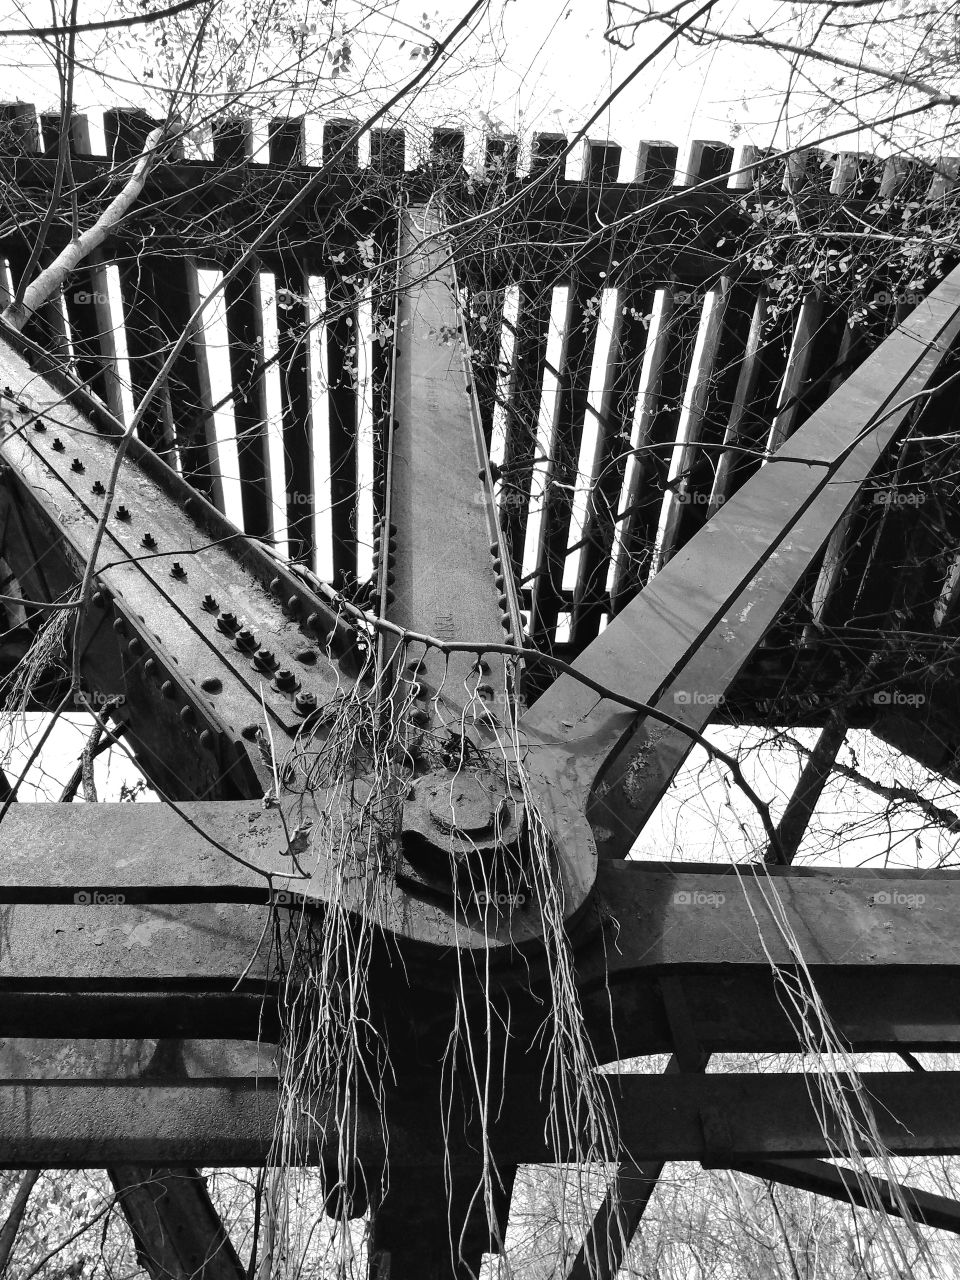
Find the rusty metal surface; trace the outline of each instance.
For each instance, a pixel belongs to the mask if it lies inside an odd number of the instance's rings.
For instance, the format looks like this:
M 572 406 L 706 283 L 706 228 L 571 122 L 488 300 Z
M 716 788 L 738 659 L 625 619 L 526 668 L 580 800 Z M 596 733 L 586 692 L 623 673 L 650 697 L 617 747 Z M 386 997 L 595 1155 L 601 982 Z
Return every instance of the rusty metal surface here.
M 224 954 L 239 958 L 270 908 L 295 911 L 336 901 L 340 909 L 361 914 L 375 908 L 382 927 L 412 951 L 435 957 L 455 948 L 492 949 L 505 963 L 515 948 L 535 947 L 541 934 L 533 912 L 519 912 L 493 920 L 478 907 L 468 912 L 452 903 L 418 899 L 388 870 L 371 885 L 364 841 L 350 845 L 349 815 L 328 822 L 323 795 L 316 795 L 311 808 L 290 809 L 285 816 L 254 801 L 187 802 L 175 810 L 165 805 L 100 804 L 93 806 L 17 804 L 6 813 L 0 839 L 6 855 L 0 866 L 0 909 L 32 958 L 43 964 L 44 946 L 29 932 L 44 920 L 44 902 L 50 914 L 42 932 L 58 941 L 58 951 L 83 967 L 83 946 L 91 931 L 105 944 L 132 930 L 137 936 L 180 937 L 191 955 L 205 930 L 224 926 Z M 316 824 L 312 849 L 293 858 L 287 853 L 289 835 L 307 817 Z M 20 962 L 7 950 L 0 958 L 0 977 Z M 336 858 L 326 856 L 332 828 L 339 834 Z M 237 916 L 231 917 L 226 904 L 238 904 Z M 186 903 L 209 905 L 188 911 Z M 118 973 L 126 961 L 117 956 Z
M 150 717 L 130 717 L 132 737 L 146 737 L 148 748 L 161 756 L 175 750 L 170 738 L 186 742 L 194 754 L 204 750 L 204 727 L 242 744 L 265 790 L 274 780 L 255 744 L 257 729 L 266 732 L 264 713 L 283 744 L 288 744 L 305 720 L 297 697 L 322 706 L 352 677 L 352 654 L 340 661 L 351 634 L 330 609 L 278 564 L 267 583 L 249 568 L 256 557 L 251 546 L 218 515 L 210 529 L 200 517 L 211 513 L 197 493 L 170 495 L 177 483 L 162 484 L 142 462 L 143 450 L 132 450 L 116 478 L 116 491 L 98 559 L 99 608 L 106 609 L 124 650 L 126 674 L 133 682 L 149 681 L 155 708 L 171 703 L 181 722 L 178 731 L 149 740 Z M 91 548 L 116 457 L 117 437 L 66 400 L 52 379 L 39 377 L 10 342 L 0 337 L 0 382 L 16 390 L 14 408 L 8 396 L 0 459 L 39 521 L 57 533 L 58 550 L 78 580 Z M 96 667 L 86 673 L 96 689 Z M 16 566 L 13 571 L 28 573 L 31 565 Z
M 0 1079 L 137 1079 L 156 1063 L 158 1043 L 156 1039 L 83 1038 L 61 1039 L 22 1037 L 0 1039 Z M 268 1077 L 275 1073 L 274 1054 L 271 1046 L 251 1041 L 189 1039 L 176 1042 L 181 1069 L 187 1078 L 222 1077 Z

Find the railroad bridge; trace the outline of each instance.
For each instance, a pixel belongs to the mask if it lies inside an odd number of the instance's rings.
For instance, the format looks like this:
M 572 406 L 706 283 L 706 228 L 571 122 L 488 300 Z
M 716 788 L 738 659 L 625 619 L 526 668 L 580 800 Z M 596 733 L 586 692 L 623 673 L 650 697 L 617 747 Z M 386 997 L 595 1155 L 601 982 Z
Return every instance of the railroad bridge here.
M 11 777 L 2 799 L 0 1163 L 8 1167 L 107 1167 L 151 1276 L 239 1277 L 244 1271 L 196 1172 L 198 1166 L 320 1164 L 334 1217 L 371 1213 L 370 1270 L 378 1276 L 470 1276 L 502 1243 L 517 1164 L 606 1159 L 620 1169 L 568 1275 L 614 1275 L 665 1159 L 697 1160 L 888 1208 L 955 1232 L 955 1204 L 838 1166 L 841 1120 L 819 1114 L 803 1074 L 705 1073 L 712 1053 L 797 1050 L 836 1037 L 853 1052 L 951 1050 L 958 1044 L 957 874 L 790 866 L 847 728 L 857 725 L 956 780 L 960 519 L 953 476 L 960 272 L 907 299 L 876 278 L 871 328 L 815 290 L 784 310 L 749 253 L 758 207 L 777 200 L 832 227 L 909 199 L 935 213 L 954 200 L 952 171 L 839 155 L 774 157 L 696 142 L 683 174 L 670 144 L 641 143 L 634 180 L 621 183 L 622 150 L 608 141 L 583 141 L 582 178 L 566 180 L 567 138 L 538 134 L 522 175 L 514 138 L 489 137 L 481 167 L 465 169 L 463 134 L 440 128 L 415 166 L 400 131 L 329 120 L 311 158 L 303 120 L 275 120 L 261 163 L 244 120 L 218 127 L 205 159 L 169 145 L 128 214 L 23 325 L 0 330 L 3 678 L 24 703 L 17 674 L 60 619 L 69 670 L 38 670 L 26 707 L 61 712 L 82 703 L 133 756 L 162 804 L 23 804 Z M 628 860 L 632 844 L 710 721 L 820 728 L 819 740 L 779 823 L 721 752 L 756 807 L 757 857 L 736 867 Z M 80 217 L 98 218 L 132 173 L 154 124 L 135 112 L 105 114 L 106 155 L 91 154 L 83 118 L 65 123 L 20 104 L 2 109 L 2 287 L 16 294 L 56 187 L 63 128 Z M 953 1072 L 866 1074 L 848 1096 L 858 1135 L 874 1132 L 893 1153 L 960 1152 Z M 596 1066 L 671 1053 L 667 1074 L 596 1074 Z M 70 211 L 49 221 L 39 265 L 49 265 L 72 237 Z M 782 992 L 791 980 L 816 1004 L 820 1021 L 799 1019 Z M 899 909 L 923 879 L 924 919 Z M 725 888 L 722 914 L 688 908 Z

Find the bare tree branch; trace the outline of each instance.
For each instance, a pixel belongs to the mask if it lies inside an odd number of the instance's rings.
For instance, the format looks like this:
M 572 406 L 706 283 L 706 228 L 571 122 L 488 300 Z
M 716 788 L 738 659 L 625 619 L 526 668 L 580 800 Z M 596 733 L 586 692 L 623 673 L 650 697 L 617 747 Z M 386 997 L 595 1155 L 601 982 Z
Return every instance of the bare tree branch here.
M 70 34 L 124 28 L 147 24 L 197 7 L 207 0 L 182 0 L 182 2 L 157 11 L 125 18 L 59 26 L 31 27 L 7 30 L 0 30 L 0 39 L 27 37 L 44 38 Z
M 127 183 L 91 228 L 69 243 L 49 266 L 43 269 L 27 287 L 18 306 L 14 301 L 3 313 L 3 317 L 14 329 L 21 330 L 29 319 L 31 314 L 56 294 L 72 271 L 94 250 L 102 244 L 140 196 L 147 178 L 156 160 L 165 132 L 164 126 L 152 130 L 147 138 L 142 152 Z

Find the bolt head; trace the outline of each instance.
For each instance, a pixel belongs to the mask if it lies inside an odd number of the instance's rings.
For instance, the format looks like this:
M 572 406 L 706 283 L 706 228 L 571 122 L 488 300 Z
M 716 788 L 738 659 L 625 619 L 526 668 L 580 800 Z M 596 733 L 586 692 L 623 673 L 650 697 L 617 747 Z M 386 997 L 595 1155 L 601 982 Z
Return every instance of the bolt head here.
M 316 711 L 318 705 L 316 695 L 311 692 L 300 691 L 296 695 L 294 701 L 294 707 L 297 713 L 303 716 L 307 716 Z
M 266 673 L 274 671 L 278 665 L 277 661 L 271 651 L 265 647 L 261 647 L 257 651 L 254 657 L 254 664 L 257 669 Z
M 444 781 L 434 784 L 430 789 L 431 797 L 429 807 L 430 816 L 437 825 L 448 831 L 455 831 L 473 835 L 489 830 L 493 825 L 495 814 L 495 803 L 475 777 L 463 774 L 448 782 Z

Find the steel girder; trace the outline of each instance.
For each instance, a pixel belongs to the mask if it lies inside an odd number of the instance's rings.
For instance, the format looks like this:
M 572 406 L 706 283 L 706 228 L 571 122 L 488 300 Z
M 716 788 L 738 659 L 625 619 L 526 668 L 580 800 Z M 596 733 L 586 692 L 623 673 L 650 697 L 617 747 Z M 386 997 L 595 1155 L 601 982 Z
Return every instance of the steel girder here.
M 753 918 L 775 884 L 828 1007 L 857 1045 L 955 1045 L 955 882 L 940 876 L 922 930 L 895 910 L 917 893 L 915 878 L 743 875 L 737 883 L 711 869 L 619 865 L 596 856 L 624 854 L 708 718 L 710 703 L 694 694 L 722 695 L 926 390 L 960 330 L 960 275 L 954 273 L 740 491 L 580 657 L 577 675 L 562 676 L 520 721 L 531 794 L 552 833 L 590 1029 L 598 1046 L 622 1050 L 643 1011 L 660 1010 L 643 1027 L 645 1053 L 670 1045 L 677 1033 L 661 985 L 676 975 L 695 1041 L 702 1049 L 796 1042 L 796 1031 L 774 1013 L 776 996 Z M 119 708 L 146 772 L 175 798 L 255 796 L 275 781 L 259 724 L 264 707 L 272 728 L 291 742 L 306 719 L 356 675 L 351 649 L 359 636 L 300 580 L 242 537 L 144 449 L 131 444 L 128 464 L 117 467 L 118 438 L 97 405 L 60 378 L 32 373 L 26 344 L 0 343 L 0 370 L 7 385 L 1 453 L 14 529 L 11 561 L 29 600 L 52 601 L 77 580 L 102 523 L 105 536 L 91 609 L 84 616 L 81 668 L 92 690 L 128 699 Z M 226 833 L 215 856 L 207 844 L 160 837 L 147 860 L 135 852 L 151 825 L 183 821 L 165 808 L 138 826 L 127 865 L 109 867 L 104 847 L 111 821 L 106 805 L 95 810 L 96 836 L 66 837 L 73 861 L 6 886 L 10 939 L 4 997 L 15 1026 L 30 1026 L 31 1001 L 73 1000 L 77 1009 L 105 1008 L 113 1034 L 135 1034 L 138 1001 L 145 1018 L 170 1016 L 184 1035 L 191 1013 L 228 1000 L 226 978 L 242 971 L 269 911 L 291 906 L 275 894 L 304 893 L 310 910 L 322 910 L 330 875 L 320 841 L 306 881 L 294 881 L 275 814 L 206 802 L 198 825 Z M 631 1080 L 619 1086 L 622 1121 L 642 1154 L 722 1160 L 822 1153 L 825 1138 L 801 1107 L 793 1130 L 776 1121 L 807 1086 L 784 1077 Z M 409 594 L 381 602 L 406 626 L 418 620 L 410 598 L 451 515 L 448 503 L 429 508 L 417 478 L 431 406 L 419 394 L 449 377 L 466 393 L 449 398 L 452 491 L 461 500 L 473 465 L 482 473 L 471 547 L 491 518 L 489 475 L 458 358 L 444 372 L 427 342 L 407 344 L 406 424 L 395 416 L 391 434 L 410 433 L 413 444 L 390 455 L 399 472 L 383 542 L 395 537 L 394 576 Z M 100 1160 L 111 1150 L 102 1107 L 125 1153 L 158 1165 L 186 1157 L 150 1137 L 179 1119 L 158 1106 L 164 1085 L 11 1086 L 11 1115 L 29 1113 L 40 1152 L 73 1160 L 94 1131 L 105 1134 Z M 386 890 L 384 989 L 393 995 L 389 958 L 401 952 L 433 1003 L 444 948 L 490 949 L 511 995 L 520 951 L 536 976 L 538 924 L 520 909 L 503 917 L 493 939 L 452 899 L 420 892 L 415 875 L 398 877 Z M 951 1080 L 888 1076 L 870 1084 L 895 1113 L 909 1117 L 916 1145 L 893 1150 L 953 1150 L 953 1137 L 941 1128 Z M 198 1116 L 197 1143 L 229 1160 L 270 1128 L 269 1098 L 231 1082 L 222 1100 L 240 1119 L 213 1135 Z M 430 311 L 429 326 L 455 349 L 463 339 L 455 295 L 410 277 L 403 290 L 411 321 Z M 501 1148 L 505 1160 L 565 1158 L 544 1148 L 535 1091 L 517 1076 L 516 1101 L 540 1128 L 541 1144 L 526 1146 L 520 1124 Z M 485 620 L 503 587 L 481 556 L 463 575 L 460 595 L 475 594 Z M 220 1034 L 244 1034 L 243 1002 L 262 998 L 269 973 L 255 961 Z M 917 1014 L 916 973 L 946 998 Z M 886 994 L 865 1003 L 861 984 L 883 964 Z M 36 938 L 56 903 L 62 930 L 45 949 Z M 785 967 L 797 959 L 773 930 L 766 940 Z M 435 608 L 420 626 L 444 632 L 448 615 Z M 227 856 L 248 844 L 259 846 L 244 868 Z M 744 1114 L 747 1087 L 769 1105 Z M 632 1097 L 642 1100 L 644 1121 L 632 1131 Z M 114 902 L 73 900 L 82 891 L 114 895 Z M 420 266 L 436 274 L 439 265 L 425 250 Z M 184 956 L 201 969 L 186 982 Z M 505 564 L 499 533 L 493 555 Z M 184 947 L 179 958 L 161 937 Z
M 158 1081 L 151 1083 L 11 1081 L 0 1084 L 0 1142 L 5 1162 L 15 1167 L 99 1167 L 118 1160 L 124 1151 L 136 1165 L 164 1164 L 179 1155 L 197 1163 L 208 1158 L 216 1166 L 263 1164 L 271 1160 L 280 1099 L 275 1084 L 265 1080 Z M 608 1078 L 623 1150 L 662 1160 L 692 1160 L 725 1167 L 753 1162 L 841 1155 L 844 1150 L 840 1128 L 823 1122 L 823 1105 L 816 1097 L 816 1076 L 805 1074 L 758 1075 L 750 1073 L 694 1076 L 630 1075 Z M 862 1073 L 861 1082 L 872 1100 L 882 1142 L 892 1154 L 903 1155 L 960 1153 L 960 1110 L 955 1072 L 928 1072 L 918 1076 L 905 1072 Z M 428 1173 L 442 1166 L 447 1150 L 451 1169 L 469 1171 L 475 1160 L 461 1116 L 454 1116 L 446 1136 L 438 1123 L 427 1079 L 402 1082 L 402 1101 L 391 1107 L 390 1168 Z M 545 1137 L 542 1110 L 529 1107 L 530 1090 L 522 1078 L 517 1092 L 508 1095 L 490 1133 L 492 1153 L 503 1164 L 576 1161 L 577 1140 L 559 1144 Z M 336 1141 L 333 1120 L 326 1131 L 318 1124 L 304 1125 L 296 1136 L 305 1163 L 322 1164 L 327 1144 Z M 388 1158 L 379 1121 L 370 1114 L 360 1125 L 357 1150 L 373 1170 Z M 854 1114 L 866 1119 L 853 1101 Z M 872 1153 L 866 1141 L 860 1154 Z

